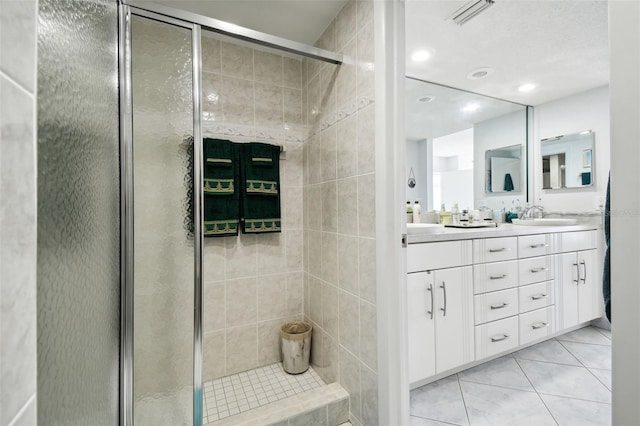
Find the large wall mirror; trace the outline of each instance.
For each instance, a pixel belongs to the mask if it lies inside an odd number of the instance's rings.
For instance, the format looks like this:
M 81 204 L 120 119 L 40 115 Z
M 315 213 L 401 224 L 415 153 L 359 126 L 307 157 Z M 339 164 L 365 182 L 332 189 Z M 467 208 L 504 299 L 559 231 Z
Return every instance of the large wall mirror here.
M 557 189 L 589 187 L 594 184 L 594 133 L 589 130 L 581 132 L 553 137 L 541 140 L 542 171 L 543 189 Z
M 407 182 L 413 176 L 416 185 L 406 185 L 406 199 L 412 201 L 419 200 L 424 209 L 439 210 L 443 204 L 448 211 L 456 203 L 460 209 L 486 207 L 498 209 L 518 198 L 524 205 L 527 195 L 526 156 L 528 107 L 521 105 L 407 77 L 405 82 L 406 106 Z

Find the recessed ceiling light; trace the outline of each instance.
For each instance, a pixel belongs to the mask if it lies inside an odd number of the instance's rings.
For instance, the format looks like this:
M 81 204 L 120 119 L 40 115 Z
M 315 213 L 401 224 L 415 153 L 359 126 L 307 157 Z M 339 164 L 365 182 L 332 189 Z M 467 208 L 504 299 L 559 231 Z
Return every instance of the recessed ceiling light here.
M 476 111 L 479 107 L 478 103 L 472 102 L 464 106 L 461 110 L 464 112 L 472 112 Z
M 422 96 L 417 99 L 418 102 L 424 103 L 428 103 L 433 101 L 436 97 L 432 95 L 425 95 L 427 96 Z
M 412 61 L 417 62 L 424 62 L 428 60 L 432 57 L 432 51 L 422 49 L 424 50 L 418 50 L 413 53 L 411 57 Z
M 527 84 L 523 84 L 518 87 L 518 91 L 523 92 L 527 92 L 531 91 L 536 88 L 536 85 L 532 83 L 525 83 Z
M 467 75 L 467 79 L 475 80 L 487 77 L 493 73 L 495 69 L 488 67 L 483 67 L 474 70 Z

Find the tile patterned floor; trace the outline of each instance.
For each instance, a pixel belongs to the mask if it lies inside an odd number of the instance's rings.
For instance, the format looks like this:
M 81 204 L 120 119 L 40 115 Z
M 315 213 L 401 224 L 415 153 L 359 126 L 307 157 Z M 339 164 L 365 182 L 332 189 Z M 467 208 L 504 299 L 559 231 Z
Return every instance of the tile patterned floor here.
M 450 376 L 411 391 L 411 426 L 463 425 L 524 426 L 560 425 L 565 426 L 611 425 L 611 335 L 609 331 L 594 327 L 586 327 L 558 337 Z
M 305 373 L 297 375 L 290 375 L 284 372 L 281 362 L 271 365 L 232 375 L 204 383 L 204 399 L 203 420 L 204 424 L 221 419 L 286 398 L 299 393 L 325 385 L 323 381 L 311 367 Z

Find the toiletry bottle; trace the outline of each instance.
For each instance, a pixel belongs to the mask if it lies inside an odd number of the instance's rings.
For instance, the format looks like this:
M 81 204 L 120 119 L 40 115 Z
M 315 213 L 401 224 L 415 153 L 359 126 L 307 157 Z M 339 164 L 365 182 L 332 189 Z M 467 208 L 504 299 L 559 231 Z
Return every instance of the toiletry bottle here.
M 410 201 L 407 201 L 406 206 L 406 212 L 407 216 L 406 219 L 407 223 L 413 223 L 413 208 Z
M 420 223 L 421 221 L 421 211 L 419 203 L 419 200 L 416 200 L 413 206 L 413 223 Z
M 458 224 L 460 223 L 460 214 L 459 210 L 458 205 L 459 204 L 455 203 L 452 209 L 451 214 L 452 219 L 452 223 L 457 225 Z

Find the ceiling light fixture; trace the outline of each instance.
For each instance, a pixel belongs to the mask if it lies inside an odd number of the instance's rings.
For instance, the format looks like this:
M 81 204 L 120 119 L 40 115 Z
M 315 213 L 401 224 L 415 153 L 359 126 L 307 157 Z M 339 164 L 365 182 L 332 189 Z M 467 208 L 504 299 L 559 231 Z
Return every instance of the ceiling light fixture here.
M 472 102 L 466 105 L 462 108 L 462 112 L 472 112 L 476 111 L 479 107 L 478 103 Z
M 471 80 L 476 80 L 481 79 L 487 77 L 493 73 L 494 69 L 490 67 L 483 67 L 474 70 L 467 75 L 467 78 Z
M 412 61 L 417 62 L 424 62 L 431 58 L 432 54 L 430 51 L 426 50 L 418 50 L 413 53 L 411 57 Z
M 494 0 L 473 0 L 463 6 L 455 12 L 447 19 L 451 19 L 455 24 L 461 25 L 465 23 L 489 7 L 494 4 Z
M 536 85 L 531 83 L 525 83 L 527 84 L 523 84 L 518 87 L 518 91 L 523 92 L 527 92 L 531 91 L 536 88 Z
M 417 101 L 423 103 L 428 103 L 433 101 L 436 97 L 432 95 L 426 95 L 418 98 Z

